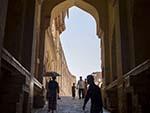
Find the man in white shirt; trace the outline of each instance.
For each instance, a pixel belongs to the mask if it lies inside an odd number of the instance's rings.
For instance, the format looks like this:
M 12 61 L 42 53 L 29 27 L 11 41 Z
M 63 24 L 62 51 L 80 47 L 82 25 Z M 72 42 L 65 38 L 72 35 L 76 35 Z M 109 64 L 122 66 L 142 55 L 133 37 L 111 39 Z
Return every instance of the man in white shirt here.
M 84 98 L 84 87 L 85 87 L 83 79 L 82 81 L 82 76 L 80 76 L 80 79 L 77 84 L 77 87 L 79 91 L 79 99 Z

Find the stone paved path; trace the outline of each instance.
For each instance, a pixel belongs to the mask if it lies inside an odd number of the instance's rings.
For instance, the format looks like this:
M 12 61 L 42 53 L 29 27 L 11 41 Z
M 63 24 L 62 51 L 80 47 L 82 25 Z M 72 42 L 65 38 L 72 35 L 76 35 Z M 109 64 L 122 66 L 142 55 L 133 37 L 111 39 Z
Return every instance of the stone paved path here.
M 90 110 L 90 100 L 86 106 L 85 111 L 82 110 L 83 100 L 84 99 L 80 99 L 80 100 L 77 98 L 73 100 L 72 97 L 61 97 L 61 100 L 58 100 L 57 107 L 57 111 L 53 113 L 90 113 L 89 110 L 90 112 L 89 108 Z M 49 113 L 51 112 L 47 112 L 47 106 L 44 107 L 44 108 L 37 111 L 34 113 Z M 107 111 L 105 109 L 103 113 L 110 113 Z

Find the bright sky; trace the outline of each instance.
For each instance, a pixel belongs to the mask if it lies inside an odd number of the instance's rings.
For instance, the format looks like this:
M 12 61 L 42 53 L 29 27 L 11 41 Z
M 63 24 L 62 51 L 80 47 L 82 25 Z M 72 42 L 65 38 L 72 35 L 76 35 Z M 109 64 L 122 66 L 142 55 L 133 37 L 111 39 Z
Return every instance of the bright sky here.
M 66 29 L 61 35 L 61 41 L 62 45 L 69 69 L 72 74 L 77 76 L 77 80 L 81 75 L 84 78 L 89 74 L 93 73 L 91 72 L 101 71 L 101 67 L 100 44 L 100 39 L 97 37 L 96 32 L 96 23 L 94 18 L 88 13 L 76 7 L 73 7 L 69 9 L 69 18 L 66 17 L 65 19 Z

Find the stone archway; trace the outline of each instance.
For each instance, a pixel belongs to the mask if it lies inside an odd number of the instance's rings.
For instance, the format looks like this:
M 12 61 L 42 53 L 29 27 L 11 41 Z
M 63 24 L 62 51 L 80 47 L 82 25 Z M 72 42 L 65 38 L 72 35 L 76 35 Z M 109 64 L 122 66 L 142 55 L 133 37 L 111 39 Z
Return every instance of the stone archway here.
M 53 8 L 51 12 L 50 25 L 51 28 L 53 18 L 57 17 L 60 13 L 60 12 L 65 11 L 67 11 L 70 7 L 75 6 L 76 6 L 81 9 L 87 12 L 93 16 L 96 22 L 97 32 L 98 37 L 100 37 L 102 35 L 102 31 L 100 27 L 100 22 L 99 15 L 96 8 L 90 4 L 84 1 L 80 0 L 67 0 L 65 1 L 61 3 L 60 3 Z
M 90 14 L 90 16 L 91 16 L 95 19 L 96 27 L 95 27 L 97 31 L 97 33 L 95 33 L 100 39 L 101 34 L 100 36 L 101 29 L 100 28 L 99 16 L 98 12 L 96 8 L 90 4 L 84 1 L 80 0 L 67 0 L 58 4 L 54 7 L 53 8 L 51 11 L 50 25 L 49 28 L 53 28 L 53 24 L 54 26 L 53 22 L 59 20 L 56 18 L 61 18 L 63 20 L 65 19 L 60 16 L 62 12 L 65 12 L 65 16 L 66 16 L 67 10 L 72 7 L 75 6 L 86 12 Z M 62 31 L 61 29 L 61 32 L 65 30 L 64 28 Z M 62 24 L 58 24 L 61 26 L 62 26 Z M 56 27 L 57 29 L 57 24 Z M 52 32 L 51 29 L 50 31 Z

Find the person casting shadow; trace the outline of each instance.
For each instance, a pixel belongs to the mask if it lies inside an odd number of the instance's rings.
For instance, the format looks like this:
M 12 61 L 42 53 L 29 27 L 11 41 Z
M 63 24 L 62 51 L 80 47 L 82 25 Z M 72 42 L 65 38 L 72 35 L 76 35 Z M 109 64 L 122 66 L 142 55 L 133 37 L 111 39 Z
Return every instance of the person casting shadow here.
M 99 87 L 94 83 L 94 77 L 92 75 L 88 75 L 87 78 L 87 83 L 89 84 L 89 88 L 88 89 L 85 97 L 83 106 L 83 110 L 85 110 L 85 107 L 89 99 L 91 99 L 91 104 L 90 113 L 103 113 L 102 106 L 103 106 L 102 103 L 101 91 Z
M 82 80 L 82 76 L 80 76 L 80 79 L 77 84 L 78 91 L 79 95 L 79 99 L 83 98 L 82 99 L 85 97 L 84 96 L 84 81 Z
M 49 94 L 48 98 L 49 96 L 48 101 L 48 112 L 52 111 L 52 113 L 54 113 L 54 110 L 56 110 L 57 104 L 57 96 L 59 93 L 59 86 L 57 82 L 55 81 L 56 79 L 55 75 L 54 78 L 53 76 L 51 81 L 50 79 L 48 86 L 49 93 L 48 96 Z
M 75 96 L 76 92 L 76 88 L 75 83 L 73 83 L 72 90 L 72 96 L 74 100 L 75 98 L 76 94 Z

